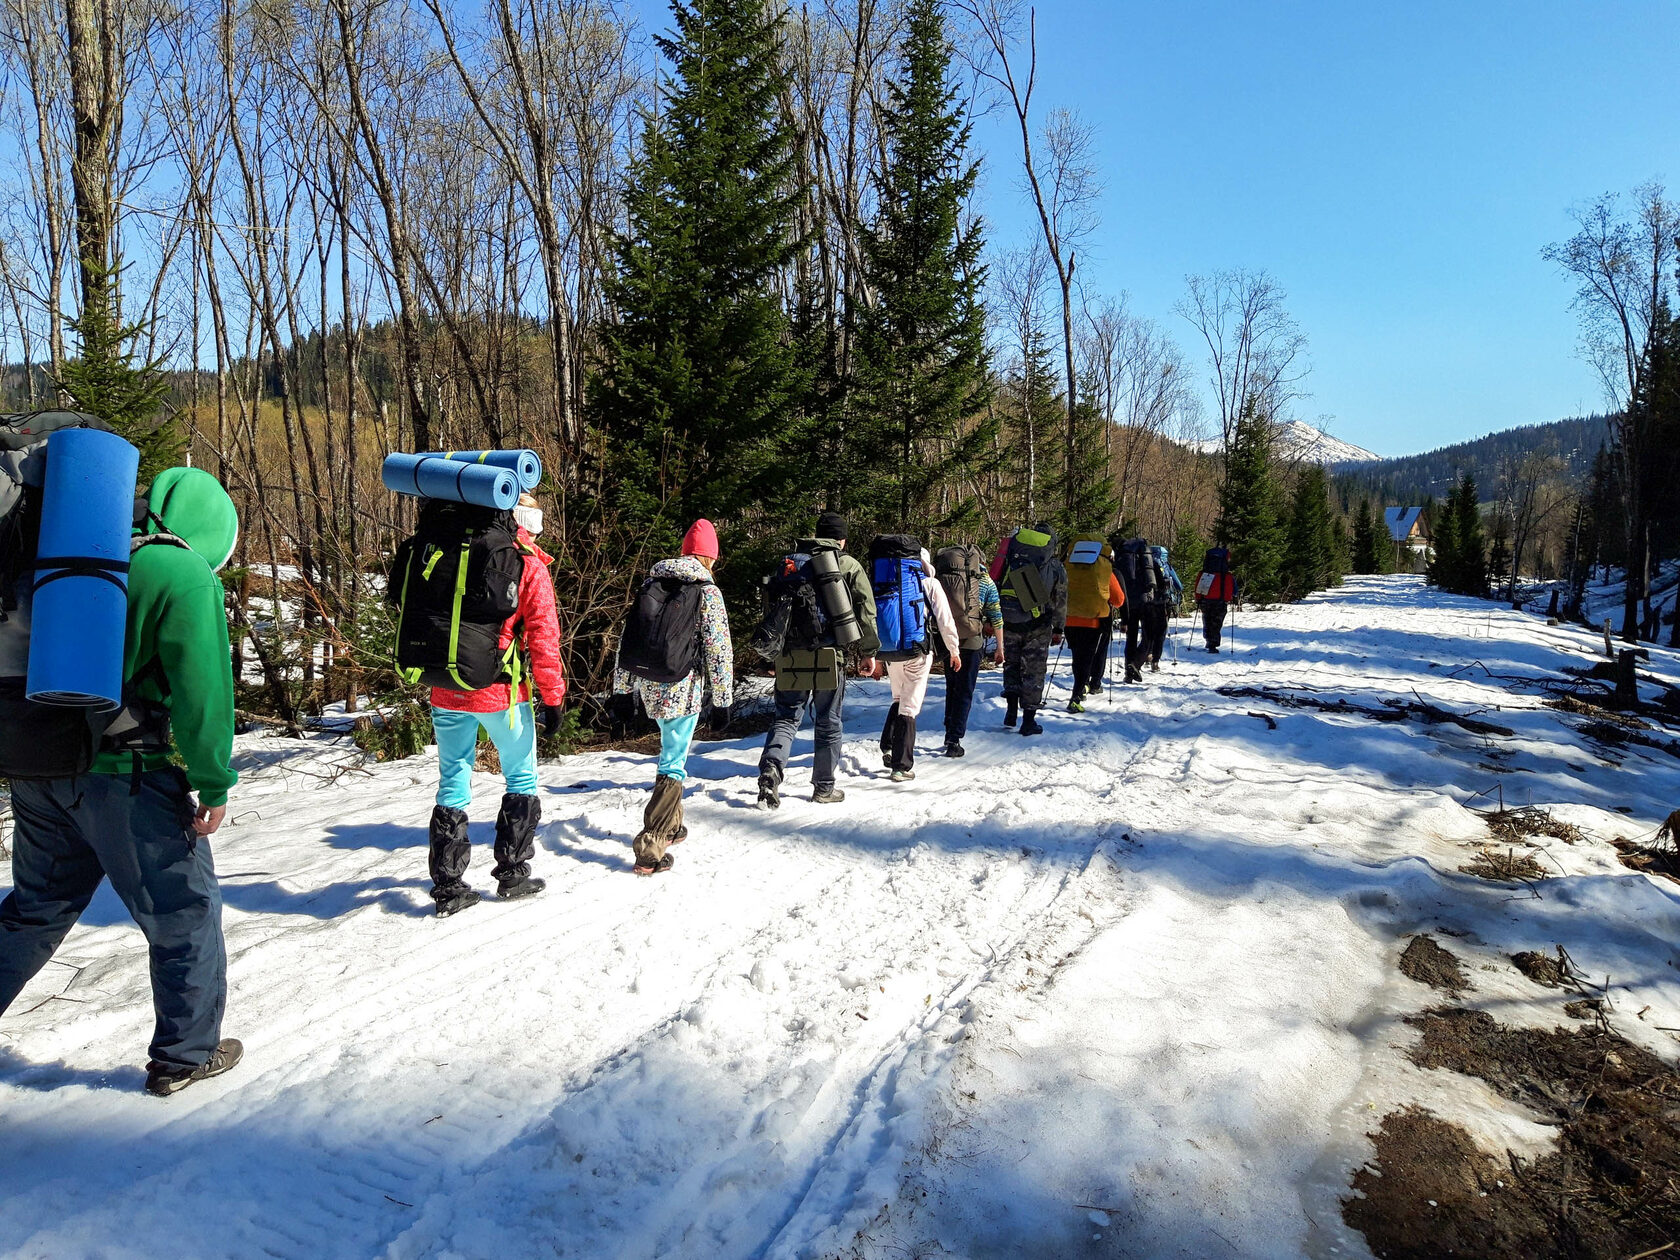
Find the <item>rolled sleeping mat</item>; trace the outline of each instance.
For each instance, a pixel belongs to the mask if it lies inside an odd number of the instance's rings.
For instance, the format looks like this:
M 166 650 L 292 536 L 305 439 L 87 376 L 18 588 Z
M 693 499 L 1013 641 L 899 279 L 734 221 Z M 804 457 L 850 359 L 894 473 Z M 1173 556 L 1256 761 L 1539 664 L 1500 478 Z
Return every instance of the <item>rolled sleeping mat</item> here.
M 26 695 L 29 700 L 52 705 L 115 710 L 122 702 L 128 578 L 139 453 L 134 446 L 115 434 L 86 428 L 58 430 L 48 438 L 38 549 L 33 587 Z
M 382 467 L 382 483 L 391 491 L 412 496 L 467 503 L 500 510 L 511 510 L 517 503 L 520 493 L 518 476 L 511 469 L 456 461 L 439 456 L 394 453 L 387 456 Z
M 422 455 L 427 458 L 441 458 L 455 461 L 508 469 L 514 472 L 522 490 L 531 490 L 540 483 L 542 476 L 542 463 L 537 454 L 529 449 L 509 450 L 428 452 Z

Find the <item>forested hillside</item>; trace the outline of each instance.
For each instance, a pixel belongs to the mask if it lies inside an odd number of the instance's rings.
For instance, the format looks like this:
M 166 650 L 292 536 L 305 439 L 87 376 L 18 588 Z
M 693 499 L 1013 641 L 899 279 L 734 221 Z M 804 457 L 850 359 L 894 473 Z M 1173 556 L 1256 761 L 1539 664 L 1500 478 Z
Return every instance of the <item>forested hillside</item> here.
M 1597 450 L 1610 439 L 1606 419 L 1601 416 L 1588 416 L 1518 427 L 1418 454 L 1370 462 L 1336 464 L 1332 468 L 1338 479 L 1356 492 L 1394 504 L 1415 504 L 1443 496 L 1457 477 L 1468 471 L 1481 485 L 1492 485 L 1497 479 L 1502 463 L 1540 452 L 1558 455 L 1570 480 L 1582 480 L 1590 473 Z

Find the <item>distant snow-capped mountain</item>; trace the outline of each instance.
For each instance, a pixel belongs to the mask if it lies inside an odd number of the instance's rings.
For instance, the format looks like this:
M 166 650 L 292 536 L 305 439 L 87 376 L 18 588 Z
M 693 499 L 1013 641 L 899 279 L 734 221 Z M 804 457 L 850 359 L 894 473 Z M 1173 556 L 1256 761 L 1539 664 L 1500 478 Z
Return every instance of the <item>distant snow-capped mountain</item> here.
M 1383 458 L 1368 450 L 1342 441 L 1306 423 L 1297 420 L 1278 425 L 1275 435 L 1274 454 L 1285 461 L 1309 461 L 1327 465 L 1358 462 L 1376 461 Z M 1219 438 L 1192 443 L 1195 449 L 1207 454 L 1217 454 L 1223 446 Z

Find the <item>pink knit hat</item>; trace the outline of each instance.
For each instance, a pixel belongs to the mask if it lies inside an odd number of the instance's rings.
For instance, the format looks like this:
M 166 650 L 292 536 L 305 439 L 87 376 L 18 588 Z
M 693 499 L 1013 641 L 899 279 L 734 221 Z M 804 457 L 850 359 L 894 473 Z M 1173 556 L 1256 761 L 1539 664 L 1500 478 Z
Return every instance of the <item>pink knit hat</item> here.
M 714 560 L 718 559 L 720 552 L 716 530 L 710 521 L 702 518 L 693 524 L 684 537 L 682 545 L 682 555 L 687 556 L 695 556 Z

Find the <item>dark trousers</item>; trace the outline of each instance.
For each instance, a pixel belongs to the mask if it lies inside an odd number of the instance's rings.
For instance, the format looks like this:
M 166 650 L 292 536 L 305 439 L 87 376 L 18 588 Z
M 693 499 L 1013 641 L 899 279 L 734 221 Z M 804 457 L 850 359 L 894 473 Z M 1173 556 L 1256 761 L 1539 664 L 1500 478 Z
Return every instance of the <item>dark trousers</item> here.
M 1107 648 L 1111 637 L 1106 620 L 1100 627 L 1067 626 L 1066 636 L 1072 663 L 1073 677 L 1073 698 L 1077 700 L 1088 694 L 1094 694 L 1102 689 L 1107 663 Z
M 1150 604 L 1141 609 L 1146 657 L 1152 663 L 1158 663 L 1163 654 L 1169 623 L 1169 607 L 1162 604 Z
M 917 720 L 916 716 L 902 714 L 898 703 L 894 702 L 890 708 L 881 735 L 880 745 L 887 767 L 895 771 L 908 771 L 913 769 Z
M 774 694 L 776 710 L 773 723 L 769 731 L 759 765 L 761 775 L 774 770 L 778 780 L 784 775 L 798 729 L 808 708 L 812 711 L 815 746 L 812 777 L 813 787 L 819 790 L 835 786 L 843 735 L 843 704 L 847 679 L 842 671 L 835 690 L 810 692 L 777 690 Z
M 947 742 L 960 742 L 966 734 L 981 663 L 982 649 L 960 649 L 961 670 L 954 674 L 947 670 L 945 677 L 945 704 L 944 727 Z
M 131 777 L 94 774 L 71 780 L 13 783 L 13 890 L 0 905 L 0 1013 L 49 959 L 90 902 L 102 879 L 107 877 L 148 941 L 155 1021 L 151 1060 L 172 1067 L 197 1067 L 206 1061 L 219 1041 L 226 994 L 226 966 L 219 891 L 208 840 L 192 831 L 192 796 L 182 772 L 169 768 L 143 773 L 134 792 Z
M 1035 713 L 1043 704 L 1052 629 L 1047 625 L 1033 630 L 1015 630 L 1006 628 L 1004 638 L 1005 655 L 1003 696 L 1017 698 L 1021 709 L 1030 714 Z
M 1223 625 L 1227 615 L 1228 607 L 1227 602 L 1207 600 L 1201 606 L 1206 643 L 1209 649 L 1216 649 L 1221 646 Z
M 1141 680 L 1141 669 L 1146 660 L 1146 650 L 1143 643 L 1142 621 L 1141 610 L 1133 610 L 1129 604 L 1123 620 L 1126 630 L 1125 661 L 1125 674 L 1127 681 Z

